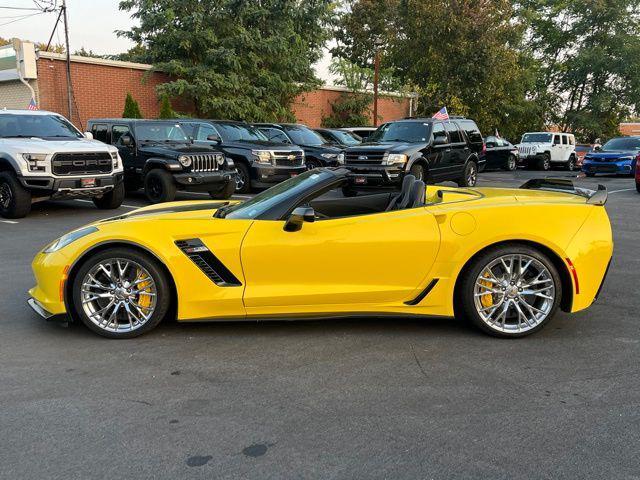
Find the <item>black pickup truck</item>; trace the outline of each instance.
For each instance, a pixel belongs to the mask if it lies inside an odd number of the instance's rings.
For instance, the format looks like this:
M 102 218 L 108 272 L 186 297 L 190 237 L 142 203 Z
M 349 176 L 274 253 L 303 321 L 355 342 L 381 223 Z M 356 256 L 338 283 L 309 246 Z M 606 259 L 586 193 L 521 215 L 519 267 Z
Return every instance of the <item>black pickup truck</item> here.
M 451 117 L 450 121 L 430 118 L 412 118 L 390 122 L 382 125 L 361 145 L 346 148 L 340 156 L 338 161 L 352 172 L 352 183 L 344 191 L 345 195 L 353 194 L 360 189 L 388 187 L 399 188 L 405 174 L 410 173 L 420 180 L 432 182 L 454 181 L 460 186 L 475 186 L 478 174 L 484 167 L 483 138 L 475 122 L 464 117 Z
M 117 147 L 124 166 L 125 180 L 125 187 L 129 192 L 143 187 L 148 200 L 153 203 L 173 201 L 177 190 L 208 192 L 213 199 L 227 199 L 234 193 L 236 185 L 236 169 L 232 160 L 228 159 L 220 149 L 209 145 L 195 144 L 176 120 L 113 119 L 90 119 L 88 123 L 88 128 L 94 138 Z

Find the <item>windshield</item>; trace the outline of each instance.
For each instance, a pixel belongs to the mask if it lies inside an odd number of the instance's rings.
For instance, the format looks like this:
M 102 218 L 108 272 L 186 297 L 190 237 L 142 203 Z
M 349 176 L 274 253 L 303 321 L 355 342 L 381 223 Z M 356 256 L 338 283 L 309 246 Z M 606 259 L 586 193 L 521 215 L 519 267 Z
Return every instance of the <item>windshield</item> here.
M 627 137 L 625 138 L 615 138 L 610 140 L 603 145 L 601 149 L 603 151 L 636 151 L 640 150 L 640 137 Z
M 72 139 L 83 138 L 83 136 L 72 124 L 62 117 L 57 115 L 0 114 L 0 137 L 8 138 L 15 137 L 19 138 L 24 137 L 29 138 L 33 137 L 42 138 L 61 138 Z
M 396 122 L 394 123 L 388 123 L 381 126 L 367 138 L 367 142 L 397 142 L 420 143 L 427 142 L 431 134 L 431 125 L 423 122 Z
M 319 134 L 308 128 L 303 126 L 299 126 L 284 126 L 284 129 L 289 136 L 292 140 L 294 144 L 303 145 L 321 145 L 326 143 L 325 141 Z
M 521 143 L 550 143 L 552 138 L 552 134 L 548 133 L 528 133 L 523 135 Z
M 189 140 L 187 135 L 180 125 L 172 122 L 149 122 L 147 123 L 137 123 L 135 127 L 136 136 L 138 141 L 159 142 L 188 142 Z
M 218 131 L 223 141 L 227 142 L 238 141 L 268 141 L 267 137 L 258 130 L 258 129 L 246 124 L 224 123 L 216 123 L 215 127 Z
M 347 131 L 335 130 L 330 131 L 338 140 L 341 144 L 346 145 L 357 145 L 362 143 L 362 139 L 357 135 Z
M 217 216 L 228 218 L 253 219 L 259 216 L 274 206 L 309 189 L 313 185 L 335 176 L 330 171 L 307 171 L 307 172 L 291 178 L 268 189 L 262 192 L 251 199 L 245 202 L 220 209 Z

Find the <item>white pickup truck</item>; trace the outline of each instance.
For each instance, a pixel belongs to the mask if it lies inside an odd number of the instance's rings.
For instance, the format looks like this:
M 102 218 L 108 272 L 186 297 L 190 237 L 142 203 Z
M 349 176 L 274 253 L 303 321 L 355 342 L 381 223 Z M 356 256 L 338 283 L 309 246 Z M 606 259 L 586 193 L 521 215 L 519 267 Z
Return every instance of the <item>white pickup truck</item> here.
M 123 166 L 117 149 L 84 135 L 62 116 L 53 112 L 22 110 L 0 110 L 0 216 L 7 218 L 18 218 L 26 216 L 30 212 L 32 203 L 43 200 L 84 197 L 90 198 L 99 209 L 114 209 L 119 207 L 124 199 Z
M 537 168 L 541 170 L 548 170 L 553 166 L 557 165 L 562 166 L 571 171 L 575 170 L 577 159 L 575 140 L 574 134 L 564 133 L 542 132 L 530 132 L 523 135 L 521 141 L 517 146 L 519 153 L 520 164 L 532 168 Z

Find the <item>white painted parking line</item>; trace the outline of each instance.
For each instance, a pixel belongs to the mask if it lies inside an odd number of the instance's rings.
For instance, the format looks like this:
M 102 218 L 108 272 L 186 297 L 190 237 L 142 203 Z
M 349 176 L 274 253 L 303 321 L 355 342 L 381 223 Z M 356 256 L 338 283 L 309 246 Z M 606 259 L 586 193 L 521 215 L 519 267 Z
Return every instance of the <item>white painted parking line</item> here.
M 8 220 L 0 220 L 0 222 L 10 224 L 17 224 L 20 222 Z
M 134 209 L 141 208 L 143 207 L 141 206 L 137 206 L 122 204 L 121 207 Z M 92 203 L 94 202 L 90 200 L 80 199 L 75 199 L 75 201 L 86 203 Z
M 630 188 L 628 189 L 623 189 L 610 191 L 609 194 L 620 193 L 618 192 L 634 191 L 637 189 L 635 188 Z

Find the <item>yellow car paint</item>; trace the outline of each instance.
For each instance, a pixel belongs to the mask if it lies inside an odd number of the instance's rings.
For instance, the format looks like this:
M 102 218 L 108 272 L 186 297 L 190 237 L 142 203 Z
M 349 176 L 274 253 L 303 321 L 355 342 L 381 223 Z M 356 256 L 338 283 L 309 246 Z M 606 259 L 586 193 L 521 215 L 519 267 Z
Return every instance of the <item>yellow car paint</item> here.
M 485 188 L 463 189 L 429 186 L 427 190 L 427 206 L 411 209 L 305 223 L 299 232 L 284 232 L 284 221 L 226 219 L 212 218 L 215 208 L 192 211 L 179 211 L 179 207 L 204 205 L 212 202 L 178 202 L 147 207 L 115 219 L 94 223 L 98 230 L 53 253 L 39 253 L 32 262 L 37 285 L 28 293 L 51 314 L 64 314 L 68 309 L 59 294 L 59 282 L 65 268 L 74 269 L 87 253 L 116 244 L 133 245 L 154 255 L 166 268 L 177 290 L 177 319 L 185 321 L 291 315 L 332 315 L 366 313 L 453 316 L 455 285 L 466 264 L 480 251 L 497 243 L 518 241 L 541 245 L 562 262 L 568 275 L 569 260 L 574 265 L 579 284 L 579 294 L 574 290 L 570 310 L 574 312 L 588 307 L 594 300 L 613 251 L 611 227 L 604 207 L 587 204 L 585 197 L 545 191 Z M 176 241 L 198 237 L 243 284 L 238 287 L 217 287 L 175 245 Z M 435 279 L 439 280 L 426 297 L 415 305 L 407 305 Z

